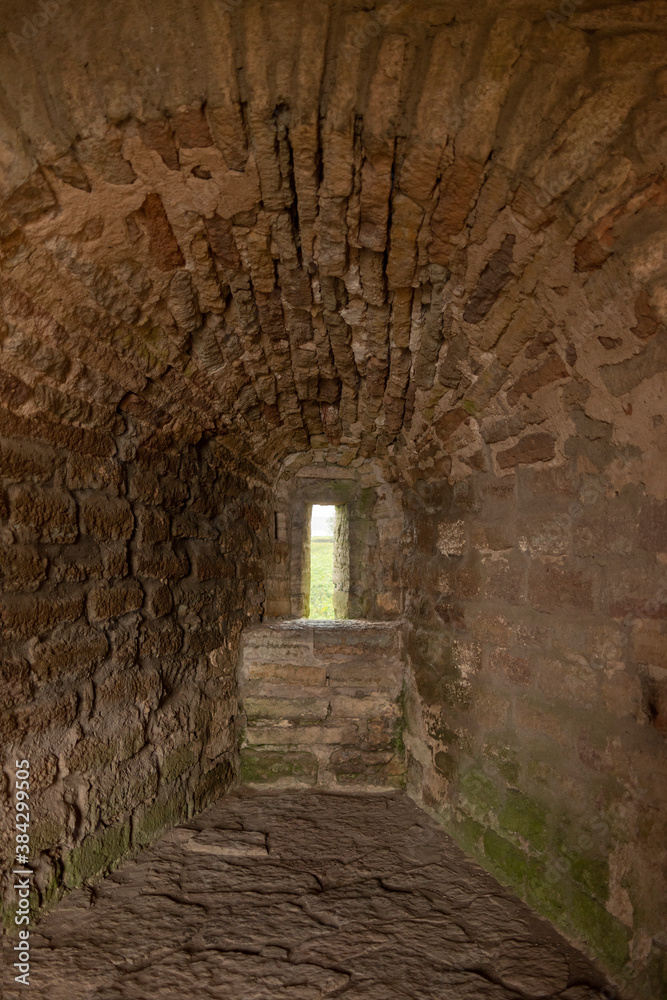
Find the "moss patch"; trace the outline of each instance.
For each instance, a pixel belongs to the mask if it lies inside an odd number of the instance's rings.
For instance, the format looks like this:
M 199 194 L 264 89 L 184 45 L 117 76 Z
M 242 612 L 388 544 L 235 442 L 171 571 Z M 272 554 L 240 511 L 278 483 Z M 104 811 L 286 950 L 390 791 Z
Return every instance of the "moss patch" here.
M 630 931 L 614 917 L 598 902 L 586 893 L 574 887 L 572 894 L 571 907 L 571 922 L 576 931 L 584 937 L 594 952 L 604 957 L 614 969 L 621 969 L 628 960 L 628 946 Z
M 189 744 L 185 744 L 172 751 L 165 759 L 161 768 L 161 775 L 162 779 L 168 782 L 172 782 L 185 771 L 196 764 L 199 758 L 200 750 L 199 746 L 193 746 Z
M 314 785 L 317 779 L 318 763 L 316 757 L 312 754 L 304 752 L 257 751 L 244 748 L 241 752 L 241 780 L 243 784 L 264 784 L 276 782 L 282 778 L 290 778 L 309 785 Z
M 540 804 L 522 793 L 509 790 L 506 803 L 498 818 L 501 829 L 516 834 L 538 851 L 545 851 L 547 844 L 546 819 L 546 811 Z
M 70 851 L 64 860 L 63 886 L 69 889 L 79 887 L 86 881 L 110 870 L 128 852 L 130 844 L 130 825 L 129 821 L 119 826 L 108 827 L 102 833 L 87 836 L 80 846 Z
M 493 781 L 482 772 L 477 770 L 472 770 L 464 775 L 460 783 L 461 794 L 475 811 L 486 813 L 490 810 L 498 809 L 502 802 L 502 792 Z
M 523 883 L 528 860 L 525 854 L 514 845 L 498 835 L 495 831 L 487 829 L 484 835 L 484 849 L 486 857 L 496 869 L 509 879 L 513 885 L 519 886 Z
M 141 810 L 134 822 L 133 829 L 133 845 L 140 847 L 148 846 L 152 842 L 166 830 L 176 825 L 187 818 L 187 804 L 185 792 L 181 790 L 166 801 L 157 801 Z

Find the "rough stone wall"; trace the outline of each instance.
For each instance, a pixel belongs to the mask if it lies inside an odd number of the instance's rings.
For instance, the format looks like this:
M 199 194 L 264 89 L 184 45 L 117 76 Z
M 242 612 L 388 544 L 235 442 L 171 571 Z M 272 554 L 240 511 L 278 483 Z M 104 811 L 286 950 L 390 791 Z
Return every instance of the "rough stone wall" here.
M 551 0 L 377 0 L 254 0 L 202 3 L 187 0 L 63 3 L 36 18 L 20 0 L 7 0 L 0 12 L 0 390 L 9 410 L 21 421 L 46 420 L 64 408 L 85 428 L 119 410 L 186 443 L 212 436 L 273 475 L 297 454 L 348 467 L 365 459 L 383 465 L 383 479 L 413 486 L 421 564 L 408 552 L 416 636 L 432 635 L 433 652 L 414 653 L 418 676 L 446 669 L 438 659 L 460 633 L 472 684 L 504 676 L 491 647 L 535 665 L 550 658 L 531 631 L 532 615 L 554 625 L 555 640 L 589 663 L 592 640 L 568 632 L 570 618 L 594 621 L 623 639 L 620 671 L 587 674 L 597 699 L 586 719 L 609 713 L 614 742 L 599 752 L 605 772 L 583 762 L 571 775 L 595 798 L 593 774 L 609 799 L 638 816 L 637 797 L 664 765 L 656 747 L 660 675 L 647 607 L 658 597 L 655 556 L 630 513 L 633 495 L 647 520 L 665 497 L 666 217 L 667 25 L 664 0 L 588 0 L 555 8 Z M 511 499 L 482 539 L 472 529 L 483 512 L 447 512 L 420 483 L 500 482 L 531 465 L 572 477 L 572 500 L 554 486 L 551 535 L 529 550 L 510 532 L 529 501 L 520 473 Z M 633 911 L 633 960 L 641 967 L 662 944 L 650 895 L 627 884 Z M 628 846 L 622 822 L 611 829 L 637 871 L 649 872 L 659 836 L 653 803 Z M 396 518 L 388 504 L 382 566 L 392 585 L 376 597 L 387 618 L 400 613 Z M 269 614 L 289 615 L 289 545 L 284 530 L 273 549 Z M 602 685 L 626 684 L 628 704 L 640 698 L 632 666 L 640 663 L 648 712 L 633 723 L 607 707 Z M 460 764 L 460 784 L 440 776 L 439 802 L 464 802 L 464 771 L 481 764 L 480 741 Z M 497 602 L 509 624 L 485 640 L 468 633 L 488 602 Z M 593 913 L 623 930 L 630 908 L 614 888 Z M 586 486 L 604 472 L 603 498 L 615 527 L 601 526 Z M 450 516 L 444 547 L 463 530 L 467 548 L 461 556 L 437 552 L 438 524 Z M 532 735 L 512 721 L 513 747 L 525 758 Z M 548 720 L 556 671 L 540 667 Z M 549 820 L 577 800 L 576 784 L 550 809 Z M 539 802 L 537 777 L 524 775 L 520 791 Z M 555 774 L 572 758 L 571 744 L 556 753 Z M 442 765 L 452 755 L 447 741 L 432 748 Z M 591 944 L 607 956 L 604 923 Z M 504 809 L 509 778 L 494 775 Z M 615 854 L 609 878 L 625 879 Z M 69 500 L 52 512 L 67 522 Z M 484 689 L 475 709 L 483 726 Z M 486 827 L 500 837 L 492 809 Z M 462 729 L 476 731 L 473 709 Z M 636 773 L 626 770 L 637 746 Z
M 2 629 L 0 741 L 5 792 L 9 791 L 15 757 L 31 760 L 31 843 L 41 904 L 64 888 L 80 884 L 222 793 L 235 774 L 236 642 L 245 622 L 258 616 L 263 598 L 261 556 L 267 534 L 262 489 L 248 487 L 248 468 L 212 443 L 205 446 L 182 444 L 116 413 L 97 429 L 17 417 L 3 409 L 0 418 Z M 11 868 L 14 835 L 10 799 L 3 794 L 1 832 L 2 871 Z
M 516 457 L 508 473 L 480 472 L 455 484 L 424 482 L 407 499 L 408 649 L 415 676 L 409 703 L 409 789 L 466 848 L 538 910 L 586 945 L 616 976 L 623 995 L 658 996 L 664 991 L 665 971 L 667 792 L 664 739 L 667 728 L 667 674 L 664 669 L 667 526 L 666 505 L 635 484 L 614 489 L 609 476 L 578 471 L 577 464 L 522 464 Z M 595 436 L 570 437 L 571 448 L 601 453 L 600 428 Z

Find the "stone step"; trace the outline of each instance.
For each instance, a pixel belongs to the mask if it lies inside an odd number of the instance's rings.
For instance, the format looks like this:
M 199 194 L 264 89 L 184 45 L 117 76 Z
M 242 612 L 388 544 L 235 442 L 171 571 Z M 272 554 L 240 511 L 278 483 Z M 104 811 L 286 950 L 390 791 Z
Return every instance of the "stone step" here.
M 243 709 L 250 723 L 262 720 L 297 720 L 303 724 L 322 722 L 330 717 L 334 719 L 353 719 L 375 717 L 398 717 L 401 713 L 400 707 L 395 700 L 381 694 L 353 695 L 339 692 L 330 688 L 312 690 L 295 697 L 286 697 L 287 692 L 282 688 L 278 691 L 269 690 L 263 685 L 261 693 L 253 694 L 243 691 Z
M 331 747 L 302 750 L 293 750 L 282 747 L 275 749 L 257 749 L 248 747 L 240 750 L 241 779 L 244 784 L 252 786 L 285 788 L 311 786 L 334 787 L 393 788 L 404 786 L 405 764 L 400 754 L 392 750 L 364 751 L 354 747 L 339 747 L 331 753 Z
M 327 670 L 325 666 L 319 666 L 301 665 L 292 663 L 258 662 L 251 661 L 244 664 L 244 688 L 252 686 L 252 682 L 262 681 L 279 682 L 285 684 L 305 686 L 326 686 Z
M 330 746 L 354 742 L 359 739 L 359 728 L 360 720 L 347 720 L 344 724 L 330 722 L 326 723 L 302 726 L 285 723 L 274 725 L 247 725 L 244 736 L 244 744 L 252 747 L 271 746 L 283 746 L 300 747 L 312 745 Z
M 331 686 L 354 688 L 363 688 L 369 691 L 395 691 L 397 696 L 401 689 L 403 680 L 403 665 L 399 663 L 395 664 L 360 662 L 335 663 L 328 666 L 316 666 L 303 664 L 247 661 L 244 665 L 242 681 L 244 687 L 248 686 L 252 690 L 252 682 L 265 682 L 303 686 L 323 687 L 327 685 L 327 676 Z

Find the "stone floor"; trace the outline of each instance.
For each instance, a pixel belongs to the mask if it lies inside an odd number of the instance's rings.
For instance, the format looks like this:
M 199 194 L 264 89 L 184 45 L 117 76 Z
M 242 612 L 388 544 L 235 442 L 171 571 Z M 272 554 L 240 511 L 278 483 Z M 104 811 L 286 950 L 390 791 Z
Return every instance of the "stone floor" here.
M 345 795 L 315 791 L 259 792 L 241 788 L 91 889 L 72 893 L 32 932 L 31 987 L 13 987 L 5 951 L 5 999 L 29 994 L 32 1000 L 219 998 L 223 1000 L 308 1000 L 340 996 L 348 1000 L 498 1000 L 559 997 L 563 1000 L 591 1000 L 604 997 L 605 982 L 587 960 L 479 867 L 469 862 L 441 829 L 402 793 Z

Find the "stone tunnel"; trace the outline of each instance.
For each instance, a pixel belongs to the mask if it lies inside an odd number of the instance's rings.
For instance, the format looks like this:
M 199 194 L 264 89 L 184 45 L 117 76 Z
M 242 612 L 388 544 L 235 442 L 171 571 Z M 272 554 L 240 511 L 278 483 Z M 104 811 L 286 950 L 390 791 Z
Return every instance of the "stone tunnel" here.
M 667 645 L 664 625 L 667 588 L 667 0 L 152 0 L 4 0 L 0 17 L 0 472 L 2 851 L 5 997 L 23 995 L 12 968 L 23 909 L 15 871 L 28 870 L 33 997 L 203 997 L 457 1000 L 663 998 L 667 990 Z M 314 503 L 346 510 L 338 538 L 337 618 L 309 620 L 309 511 Z M 268 899 L 204 932 L 202 911 L 256 888 L 262 877 L 292 916 L 272 917 Z M 212 903 L 192 902 L 211 871 L 224 887 Z M 372 899 L 343 895 L 350 875 L 373 884 Z M 141 922 L 155 932 L 154 942 L 116 944 Z M 295 850 L 290 889 L 280 857 Z M 178 945 L 181 924 L 203 936 Z M 478 926 L 487 958 L 469 949 Z M 400 848 L 409 874 L 394 870 Z

